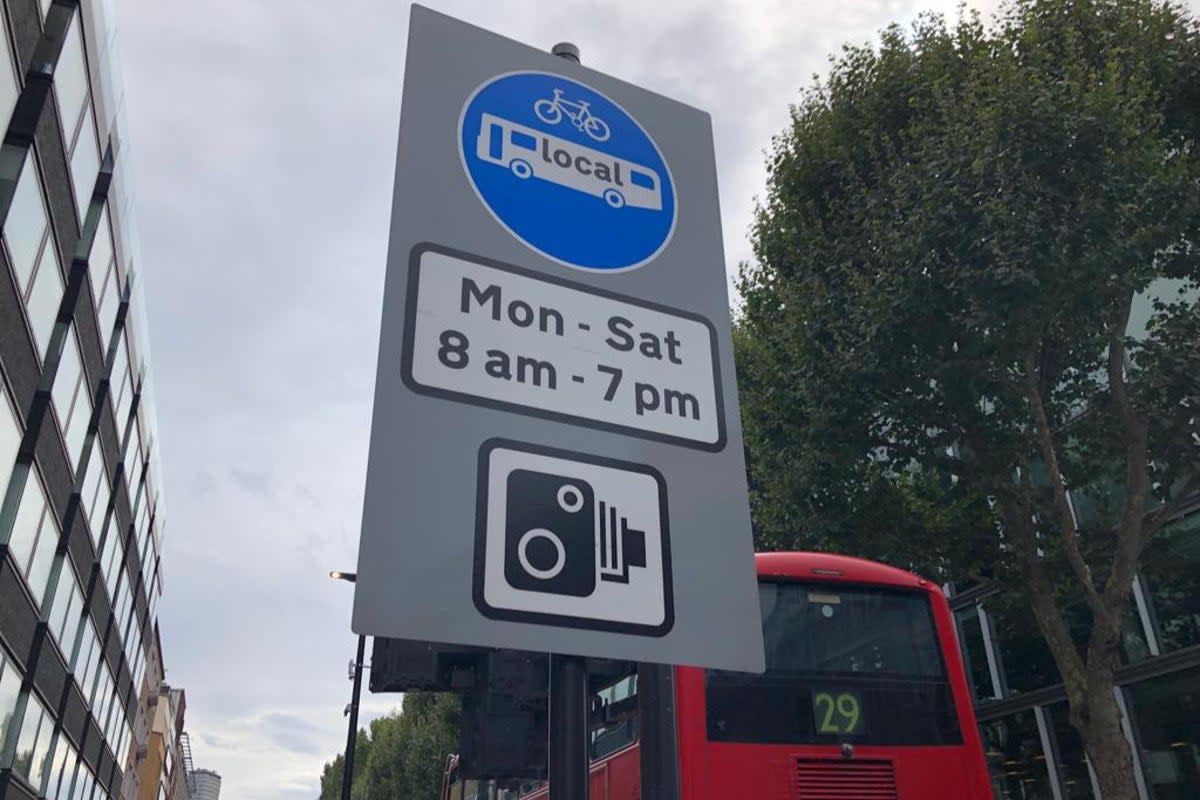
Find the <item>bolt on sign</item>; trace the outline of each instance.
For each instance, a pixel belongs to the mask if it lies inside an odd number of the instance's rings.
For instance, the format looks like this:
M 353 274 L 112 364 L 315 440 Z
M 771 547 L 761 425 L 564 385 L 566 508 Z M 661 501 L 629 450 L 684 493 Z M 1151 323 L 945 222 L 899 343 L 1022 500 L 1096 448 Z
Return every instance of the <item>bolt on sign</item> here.
M 353 620 L 355 632 L 380 636 L 761 672 L 763 656 L 722 247 L 710 118 L 699 110 L 415 5 L 410 23 L 376 388 Z

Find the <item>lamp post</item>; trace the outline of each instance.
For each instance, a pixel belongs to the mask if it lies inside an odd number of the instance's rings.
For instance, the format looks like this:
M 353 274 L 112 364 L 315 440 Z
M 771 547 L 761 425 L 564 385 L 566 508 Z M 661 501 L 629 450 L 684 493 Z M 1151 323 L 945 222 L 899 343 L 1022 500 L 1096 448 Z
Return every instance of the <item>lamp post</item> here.
M 345 752 L 342 791 L 342 800 L 350 800 L 353 771 L 354 754 L 357 736 L 357 726 L 362 673 L 366 636 L 362 634 L 358 635 L 356 655 L 353 665 L 353 685 L 351 702 L 347 707 L 349 718 L 346 748 Z M 357 577 L 356 573 L 339 571 L 329 571 L 329 576 L 334 579 L 355 583 Z

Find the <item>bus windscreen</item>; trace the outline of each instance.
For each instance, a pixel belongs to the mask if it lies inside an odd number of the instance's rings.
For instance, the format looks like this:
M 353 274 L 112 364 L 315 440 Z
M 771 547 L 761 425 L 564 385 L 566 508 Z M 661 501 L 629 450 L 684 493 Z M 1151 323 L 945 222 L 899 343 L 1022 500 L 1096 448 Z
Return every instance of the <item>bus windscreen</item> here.
M 844 742 L 885 745 L 961 744 L 962 738 L 930 605 L 925 594 L 880 588 L 762 581 L 760 595 L 767 669 L 762 676 L 710 670 L 707 677 L 707 728 L 710 741 L 794 744 L 833 744 Z

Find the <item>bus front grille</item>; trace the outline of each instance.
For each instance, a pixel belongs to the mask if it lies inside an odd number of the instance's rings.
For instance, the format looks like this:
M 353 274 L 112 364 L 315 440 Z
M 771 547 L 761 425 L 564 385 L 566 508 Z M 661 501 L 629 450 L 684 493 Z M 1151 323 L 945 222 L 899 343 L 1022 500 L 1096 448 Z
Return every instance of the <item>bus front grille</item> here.
M 868 761 L 797 759 L 795 800 L 898 800 L 893 765 L 887 761 Z

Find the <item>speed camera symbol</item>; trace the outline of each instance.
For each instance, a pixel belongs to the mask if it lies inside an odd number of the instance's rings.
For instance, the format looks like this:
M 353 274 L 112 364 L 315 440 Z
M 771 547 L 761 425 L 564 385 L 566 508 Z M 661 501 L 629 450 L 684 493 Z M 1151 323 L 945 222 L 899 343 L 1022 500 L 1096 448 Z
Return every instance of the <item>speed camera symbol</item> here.
M 479 514 L 477 523 L 476 604 L 485 615 L 504 618 L 573 620 L 572 625 L 616 629 L 623 626 L 659 628 L 672 622 L 665 489 L 660 475 L 649 467 L 521 444 L 492 442 L 481 452 Z

